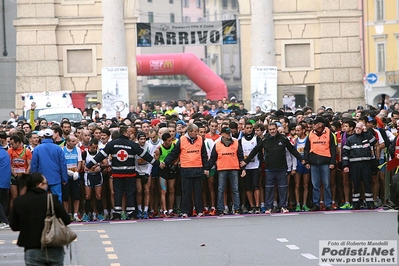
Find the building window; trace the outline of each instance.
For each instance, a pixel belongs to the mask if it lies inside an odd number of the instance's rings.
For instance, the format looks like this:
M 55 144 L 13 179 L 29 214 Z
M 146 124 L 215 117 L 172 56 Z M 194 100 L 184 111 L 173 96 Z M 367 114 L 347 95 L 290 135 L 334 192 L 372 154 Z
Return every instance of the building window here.
M 154 13 L 152 12 L 148 12 L 148 19 L 149 23 L 153 23 L 154 21 Z
M 148 2 L 152 2 L 152 0 L 147 0 Z
M 183 4 L 183 7 L 189 7 L 190 0 L 182 0 Z
M 169 0 L 169 3 L 172 4 L 173 4 L 173 0 Z
M 237 9 L 237 0 L 231 0 L 231 3 L 232 9 Z
M 377 43 L 377 71 L 378 73 L 385 72 L 386 66 L 386 60 L 385 47 L 385 43 Z
M 314 70 L 314 40 L 288 40 L 286 41 L 282 41 L 282 53 L 281 58 L 282 62 L 282 71 L 295 71 Z
M 97 76 L 97 65 L 96 50 L 96 46 L 88 45 L 83 46 L 68 46 L 63 48 L 63 71 L 64 77 L 76 77 L 93 76 Z
M 189 16 L 184 16 L 184 22 L 191 22 L 191 17 Z
M 175 15 L 176 14 L 172 13 L 170 15 L 170 22 L 173 23 L 175 22 Z
M 227 9 L 228 5 L 228 0 L 222 0 L 222 7 L 223 9 Z
M 384 0 L 375 0 L 376 6 L 376 21 L 384 21 L 385 11 L 385 7 Z
M 214 21 L 217 21 L 218 17 L 218 14 L 215 10 L 214 15 Z
M 202 0 L 196 0 L 196 6 L 197 8 L 201 8 L 202 4 Z

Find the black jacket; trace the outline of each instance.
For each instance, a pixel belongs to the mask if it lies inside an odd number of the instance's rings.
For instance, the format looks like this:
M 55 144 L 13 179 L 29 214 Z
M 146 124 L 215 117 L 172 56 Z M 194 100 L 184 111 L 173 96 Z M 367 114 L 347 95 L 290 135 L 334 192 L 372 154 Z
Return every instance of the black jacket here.
M 273 137 L 268 132 L 264 137 L 251 152 L 248 156 L 244 161 L 248 164 L 257 153 L 262 152 L 263 147 L 265 161 L 267 170 L 286 170 L 287 168 L 286 153 L 286 149 L 299 160 L 302 160 L 302 157 L 292 144 L 290 142 L 287 137 L 279 133 L 278 133 Z
M 44 220 L 46 216 L 47 206 L 47 194 L 45 190 L 38 188 L 34 188 L 32 189 L 28 189 L 26 194 L 18 197 L 14 200 L 11 215 L 10 227 L 14 231 L 20 231 L 18 239 L 17 245 L 25 248 L 26 249 L 41 249 L 41 236 L 44 226 Z M 62 219 L 65 225 L 70 224 L 70 218 L 69 216 L 55 195 L 53 195 L 54 209 L 56 216 Z
M 349 137 L 346 142 L 343 148 L 342 153 L 342 163 L 344 167 L 349 166 L 350 161 L 351 162 L 366 161 L 370 161 L 372 158 L 372 143 L 373 139 L 370 139 L 370 135 L 363 132 L 360 134 L 354 134 Z
M 112 157 L 111 161 L 112 165 L 112 174 L 126 175 L 129 176 L 135 175 L 135 155 L 139 156 L 150 163 L 156 166 L 159 166 L 159 161 L 157 161 L 147 152 L 142 149 L 140 145 L 130 140 L 126 136 L 122 136 L 108 143 L 93 159 L 93 160 L 86 164 L 86 167 L 90 169 L 92 167 L 96 164 L 99 163 L 110 155 Z

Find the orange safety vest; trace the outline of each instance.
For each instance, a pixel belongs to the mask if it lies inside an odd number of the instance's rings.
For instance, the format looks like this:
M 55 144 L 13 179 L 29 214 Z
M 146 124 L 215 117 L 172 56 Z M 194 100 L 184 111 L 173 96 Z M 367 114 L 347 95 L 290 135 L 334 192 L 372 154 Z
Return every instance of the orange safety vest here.
M 231 145 L 227 147 L 220 141 L 219 141 L 215 144 L 215 148 L 218 156 L 216 163 L 217 169 L 218 171 L 223 170 L 238 170 L 240 169 L 238 157 L 238 141 L 234 139 L 232 144 Z
M 180 141 L 180 164 L 182 168 L 192 168 L 203 167 L 202 158 L 202 146 L 203 142 L 201 136 L 198 136 L 192 145 L 186 136 L 182 136 L 179 141 Z
M 310 149 L 310 153 L 314 153 L 315 154 L 326 157 L 331 157 L 330 142 L 330 130 L 327 128 L 325 128 L 325 132 L 319 137 L 313 132 L 312 131 L 309 135 Z

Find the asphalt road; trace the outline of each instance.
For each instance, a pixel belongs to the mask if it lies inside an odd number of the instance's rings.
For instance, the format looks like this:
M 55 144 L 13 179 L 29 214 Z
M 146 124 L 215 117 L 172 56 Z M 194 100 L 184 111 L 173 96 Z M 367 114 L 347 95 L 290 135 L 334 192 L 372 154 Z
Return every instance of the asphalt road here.
M 398 240 L 397 229 L 397 211 L 343 211 L 262 215 L 249 215 L 179 219 L 164 219 L 72 224 L 71 226 L 78 235 L 78 239 L 72 244 L 72 261 L 69 260 L 69 250 L 65 258 L 65 265 L 97 265 L 101 266 L 136 265 L 304 265 L 318 265 L 319 240 Z M 0 230 L 0 265 L 24 265 L 23 258 L 23 249 L 15 245 L 19 233 L 8 230 Z

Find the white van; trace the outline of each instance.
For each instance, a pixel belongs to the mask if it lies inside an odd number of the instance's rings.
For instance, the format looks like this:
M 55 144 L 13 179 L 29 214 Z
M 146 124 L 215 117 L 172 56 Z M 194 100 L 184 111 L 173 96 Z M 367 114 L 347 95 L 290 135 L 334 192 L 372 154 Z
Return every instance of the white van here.
M 43 118 L 47 120 L 49 122 L 55 122 L 60 123 L 63 118 L 66 118 L 70 120 L 68 121 L 75 122 L 80 122 L 83 118 L 82 114 L 80 110 L 76 108 L 46 108 L 48 109 L 43 109 L 38 111 L 38 118 Z
M 22 100 L 24 101 L 24 105 L 23 109 L 25 117 L 28 119 L 31 117 L 29 116 L 32 102 L 36 102 L 36 107 L 35 111 L 34 118 L 38 118 L 38 112 L 45 109 L 52 108 L 73 108 L 73 105 L 71 95 L 72 91 L 43 91 L 45 92 L 31 93 L 25 93 L 21 94 Z

